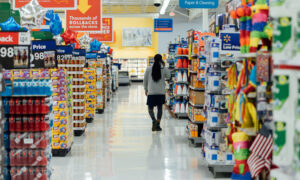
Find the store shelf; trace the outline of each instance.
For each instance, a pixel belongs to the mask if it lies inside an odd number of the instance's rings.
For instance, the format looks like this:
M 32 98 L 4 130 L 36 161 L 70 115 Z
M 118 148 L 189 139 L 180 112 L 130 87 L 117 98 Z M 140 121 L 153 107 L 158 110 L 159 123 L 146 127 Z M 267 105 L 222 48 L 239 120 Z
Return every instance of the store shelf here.
M 175 58 L 181 57 L 185 57 L 189 58 L 189 55 L 176 55 Z
M 188 86 L 189 82 L 183 81 L 175 81 L 175 83 L 180 84 L 187 84 Z
M 238 130 L 245 133 L 249 136 L 256 136 L 257 134 L 257 130 L 254 128 L 238 128 Z
M 194 124 L 203 124 L 207 121 L 195 121 L 190 117 L 188 117 L 190 121 Z
M 205 106 L 203 105 L 196 105 L 193 103 L 189 101 L 189 104 L 196 108 L 203 108 Z
M 188 70 L 188 68 L 176 68 L 173 70 Z
M 86 122 L 85 118 L 84 120 L 73 120 L 73 123 L 78 123 L 79 124 L 86 123 Z
M 217 173 L 232 173 L 234 165 L 220 164 L 222 163 L 218 164 L 209 164 L 208 162 L 208 168 L 212 173 L 215 179 L 217 177 Z
M 209 126 L 207 123 L 207 127 L 206 125 L 207 129 L 212 130 L 220 130 L 222 128 L 227 128 L 227 124 L 220 124 L 216 126 Z
M 192 56 L 191 54 L 191 58 L 198 58 L 198 55 L 197 54 L 193 54 Z
M 186 95 L 174 95 L 175 98 L 182 98 L 180 97 L 188 98 L 188 94 L 184 94 Z
M 186 113 L 173 113 L 179 118 L 188 118 L 188 114 Z
M 195 71 L 189 70 L 189 72 L 193 74 L 197 74 L 197 71 Z
M 240 54 L 235 57 L 239 58 L 252 58 L 257 57 L 257 53 L 243 53 L 245 54 Z
M 201 145 L 206 141 L 201 137 L 188 137 L 188 138 L 195 147 L 201 147 Z
M 191 89 L 197 91 L 205 91 L 205 88 L 198 88 L 191 86 L 188 87 Z

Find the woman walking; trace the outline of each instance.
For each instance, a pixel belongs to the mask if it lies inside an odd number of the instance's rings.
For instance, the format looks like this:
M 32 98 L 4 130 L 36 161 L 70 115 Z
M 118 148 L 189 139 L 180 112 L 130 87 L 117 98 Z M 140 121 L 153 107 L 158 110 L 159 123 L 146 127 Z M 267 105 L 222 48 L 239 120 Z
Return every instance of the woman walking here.
M 145 93 L 147 97 L 147 102 L 149 114 L 153 122 L 152 131 L 161 131 L 160 123 L 161 121 L 163 111 L 163 107 L 162 107 L 166 100 L 165 97 L 165 81 L 166 79 L 170 79 L 170 74 L 169 70 L 165 67 L 165 63 L 163 62 L 162 57 L 160 54 L 156 54 L 154 58 L 155 62 L 154 62 L 153 66 L 147 68 L 144 78 L 144 85 Z M 154 111 L 154 107 L 157 107 L 157 118 L 155 118 Z

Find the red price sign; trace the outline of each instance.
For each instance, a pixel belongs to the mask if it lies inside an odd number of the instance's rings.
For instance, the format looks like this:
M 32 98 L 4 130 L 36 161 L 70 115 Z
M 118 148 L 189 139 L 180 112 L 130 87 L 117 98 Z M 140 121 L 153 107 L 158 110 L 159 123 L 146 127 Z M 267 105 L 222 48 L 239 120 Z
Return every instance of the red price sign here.
M 56 9 L 76 9 L 77 7 L 77 0 L 38 0 L 38 1 L 41 6 L 45 8 Z M 16 8 L 20 8 L 25 5 L 29 3 L 32 0 L 13 0 L 14 6 L 12 7 Z
M 113 23 L 113 18 L 102 18 L 102 31 L 100 32 L 93 32 L 89 33 L 91 38 L 94 38 L 101 42 L 113 42 L 114 40 Z
M 102 18 L 102 5 L 101 0 L 77 0 L 78 5 L 77 6 L 77 10 L 67 10 L 66 13 L 66 27 L 67 27 L 74 31 L 85 32 L 96 32 L 101 30 Z

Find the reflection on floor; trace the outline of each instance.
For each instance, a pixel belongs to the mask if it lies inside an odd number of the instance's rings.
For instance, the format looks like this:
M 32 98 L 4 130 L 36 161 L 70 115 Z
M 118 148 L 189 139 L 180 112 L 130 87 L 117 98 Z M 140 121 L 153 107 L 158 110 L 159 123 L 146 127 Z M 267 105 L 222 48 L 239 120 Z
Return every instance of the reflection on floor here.
M 103 115 L 98 115 L 93 124 L 89 124 L 85 135 L 81 137 L 75 137 L 74 145 L 71 152 L 67 157 L 61 158 L 56 157 L 52 159 L 54 171 L 52 177 L 53 180 L 142 180 L 187 180 L 185 179 L 206 180 L 213 179 L 204 162 L 201 158 L 200 149 L 189 146 L 185 132 L 186 120 L 182 120 L 172 119 L 165 110 L 162 125 L 163 131 L 159 133 L 151 133 L 151 121 L 147 114 L 146 98 L 141 84 L 133 84 L 130 86 L 120 87 L 113 99 L 108 105 Z

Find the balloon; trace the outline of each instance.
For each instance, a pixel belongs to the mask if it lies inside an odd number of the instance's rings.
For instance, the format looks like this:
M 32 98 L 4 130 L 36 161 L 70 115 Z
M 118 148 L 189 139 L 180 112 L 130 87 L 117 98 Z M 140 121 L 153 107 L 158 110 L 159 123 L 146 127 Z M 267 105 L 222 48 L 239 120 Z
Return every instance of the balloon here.
M 21 25 L 24 26 L 25 26 L 29 28 L 37 27 L 41 25 L 43 21 L 43 19 L 46 13 L 46 10 L 42 7 L 39 4 L 37 0 L 33 0 L 27 4 L 21 8 L 20 7 Z
M 80 43 L 81 48 L 85 49 L 89 49 L 90 47 L 90 45 L 93 39 L 88 36 L 90 35 L 85 34 L 78 39 Z
M 62 37 L 58 35 L 56 36 L 55 36 L 52 38 L 56 41 L 56 45 L 62 45 L 63 41 Z
M 53 18 L 50 22 L 50 31 L 51 31 L 53 35 L 59 35 L 61 33 L 62 29 L 62 22 L 58 14 L 56 13 L 55 13 Z
M 62 34 L 61 35 L 61 36 L 63 39 L 66 45 L 74 43 L 79 43 L 77 39 L 77 32 L 73 31 L 69 29 L 68 29 Z
M 109 50 L 109 54 L 113 54 L 113 49 L 111 47 Z
M 44 17 L 47 21 L 49 23 L 50 23 L 50 22 L 54 17 L 54 11 L 52 10 L 48 10 L 46 13 L 45 17 Z M 45 24 L 48 25 L 49 25 L 49 24 Z
M 21 27 L 20 26 L 14 19 L 13 17 L 10 17 L 8 20 L 2 23 L 0 23 L 1 32 L 2 31 L 19 31 Z
M 102 43 L 95 39 L 91 42 L 90 47 L 90 51 L 94 52 L 95 51 L 100 51 L 100 48 Z

